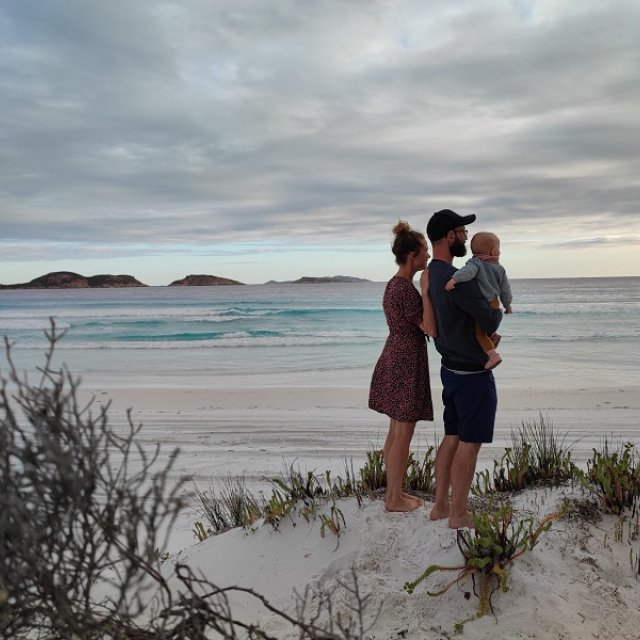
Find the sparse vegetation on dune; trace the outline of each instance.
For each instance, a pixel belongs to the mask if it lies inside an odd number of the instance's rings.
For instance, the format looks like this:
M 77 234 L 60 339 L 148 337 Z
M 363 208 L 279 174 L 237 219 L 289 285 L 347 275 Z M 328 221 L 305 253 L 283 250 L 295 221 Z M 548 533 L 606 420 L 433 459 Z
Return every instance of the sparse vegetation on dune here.
M 232 610 L 230 597 L 235 593 L 249 597 L 301 639 L 366 639 L 377 617 L 368 594 L 362 593 L 356 570 L 340 582 L 341 594 L 349 596 L 348 615 L 331 616 L 336 604 L 331 594 L 300 594 L 295 616 L 272 605 L 262 594 L 240 586 L 218 586 L 183 562 L 166 563 L 166 535 L 183 508 L 183 482 L 168 481 L 178 452 L 147 451 L 137 440 L 141 426 L 129 422 L 128 433 L 116 433 L 109 424 L 108 408 L 78 402 L 78 382 L 64 369 L 52 369 L 52 354 L 61 336 L 52 323 L 48 336 L 51 347 L 35 382 L 18 372 L 12 362 L 10 345 L 5 342 L 8 367 L 0 388 L 0 472 L 4 488 L 0 495 L 0 635 L 7 638 L 49 640 L 122 640 L 126 639 L 203 640 L 213 635 L 225 639 L 275 637 Z M 492 471 L 478 473 L 474 487 L 474 530 L 460 530 L 454 534 L 463 560 L 459 566 L 431 565 L 406 587 L 410 593 L 440 571 L 455 571 L 455 579 L 427 592 L 437 596 L 471 577 L 478 600 L 478 616 L 492 610 L 492 593 L 508 590 L 511 563 L 535 546 L 557 518 L 592 520 L 598 513 L 620 518 L 614 538 L 629 545 L 629 572 L 640 580 L 639 516 L 640 460 L 634 444 L 604 441 L 602 451 L 594 451 L 585 471 L 574 466 L 565 436 L 558 436 L 549 420 L 541 418 L 536 422 L 524 423 Z M 232 478 L 195 492 L 202 521 L 194 523 L 194 532 L 200 540 L 235 527 L 256 528 L 263 522 L 278 530 L 284 519 L 319 520 L 319 535 L 334 534 L 338 542 L 347 524 L 339 500 L 354 497 L 359 505 L 380 495 L 386 483 L 381 451 L 371 450 L 360 470 L 345 460 L 344 474 L 302 472 L 290 464 L 272 483 L 271 496 L 259 499 L 248 491 L 242 479 Z M 528 487 L 566 485 L 572 483 L 578 493 L 538 520 L 511 505 L 514 494 Z M 408 460 L 406 488 L 428 499 L 433 491 L 434 446 L 419 459 L 414 453 Z

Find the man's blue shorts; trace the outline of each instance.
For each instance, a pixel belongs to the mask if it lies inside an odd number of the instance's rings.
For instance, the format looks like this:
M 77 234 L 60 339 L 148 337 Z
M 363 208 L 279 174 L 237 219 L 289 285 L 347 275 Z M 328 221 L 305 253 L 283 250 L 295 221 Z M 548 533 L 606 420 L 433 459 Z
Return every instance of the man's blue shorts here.
M 457 374 L 441 366 L 441 378 L 443 386 L 442 398 L 444 407 L 443 418 L 446 435 L 459 436 L 460 441 L 472 443 L 492 443 L 497 405 L 497 394 L 494 377 L 491 370 L 468 374 Z

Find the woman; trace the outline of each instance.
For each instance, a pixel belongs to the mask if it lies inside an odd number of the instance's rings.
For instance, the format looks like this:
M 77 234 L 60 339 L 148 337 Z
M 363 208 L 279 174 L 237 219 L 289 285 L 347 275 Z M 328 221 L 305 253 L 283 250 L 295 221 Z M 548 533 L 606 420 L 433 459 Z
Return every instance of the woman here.
M 386 286 L 383 299 L 383 307 L 389 329 L 389 335 L 373 372 L 369 397 L 369 407 L 390 417 L 390 426 L 383 450 L 383 457 L 386 468 L 387 482 L 385 497 L 385 507 L 387 511 L 402 512 L 412 511 L 421 506 L 423 500 L 402 490 L 409 452 L 409 447 L 417 420 L 433 420 L 433 415 L 425 335 L 436 336 L 436 325 L 434 313 L 428 296 L 428 271 L 426 267 L 429 256 L 424 236 L 411 228 L 407 222 L 400 220 L 393 230 L 394 238 L 392 250 L 399 269 Z M 413 277 L 418 271 L 422 271 L 420 282 L 422 297 L 413 284 Z

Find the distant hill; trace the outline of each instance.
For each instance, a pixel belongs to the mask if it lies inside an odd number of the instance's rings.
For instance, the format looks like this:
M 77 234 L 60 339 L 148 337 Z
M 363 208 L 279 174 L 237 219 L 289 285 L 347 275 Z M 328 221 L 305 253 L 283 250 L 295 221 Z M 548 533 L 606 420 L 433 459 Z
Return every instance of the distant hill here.
M 305 276 L 293 281 L 270 281 L 265 284 L 312 284 L 335 283 L 357 283 L 372 282 L 369 280 L 351 276 L 337 275 L 335 276 L 327 276 L 319 277 Z
M 138 281 L 137 279 L 129 275 L 119 275 L 103 274 L 87 277 L 73 272 L 62 271 L 58 272 L 52 272 L 36 278 L 27 283 L 8 285 L 0 285 L 0 289 L 55 289 L 78 288 L 107 288 L 130 287 L 146 287 L 147 285 Z
M 172 282 L 169 286 L 209 286 L 232 285 L 244 285 L 244 283 L 231 279 L 210 275 L 195 275 L 188 275 L 183 279 Z
M 4 285 L 0 284 L 0 289 L 47 289 L 143 287 L 148 286 L 130 275 L 119 275 L 101 274 L 87 277 L 73 272 L 59 271 L 46 274 L 36 278 L 27 283 Z M 190 274 L 181 279 L 172 282 L 167 286 L 202 286 L 245 285 L 241 281 L 212 275 L 200 274 Z M 319 277 L 305 276 L 293 281 L 270 281 L 264 284 L 313 284 L 336 283 L 359 283 L 372 282 L 368 280 L 351 276 L 337 275 Z

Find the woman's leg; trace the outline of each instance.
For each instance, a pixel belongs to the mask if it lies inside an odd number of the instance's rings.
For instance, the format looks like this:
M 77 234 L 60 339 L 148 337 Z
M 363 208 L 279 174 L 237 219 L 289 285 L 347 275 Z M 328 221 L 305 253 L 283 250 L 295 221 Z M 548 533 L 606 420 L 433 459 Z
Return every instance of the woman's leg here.
M 390 423 L 389 430 L 385 442 L 383 449 L 383 462 L 386 464 L 389 455 L 389 451 L 392 445 L 395 435 L 395 431 L 396 421 L 391 418 Z
M 409 452 L 409 448 L 415 427 L 415 423 L 406 423 L 393 421 L 389 431 L 393 430 L 393 435 L 390 439 L 390 444 L 385 454 L 385 461 L 387 477 L 387 486 L 385 496 L 385 507 L 387 511 L 413 511 L 421 505 L 416 499 L 403 493 L 402 489 Z

